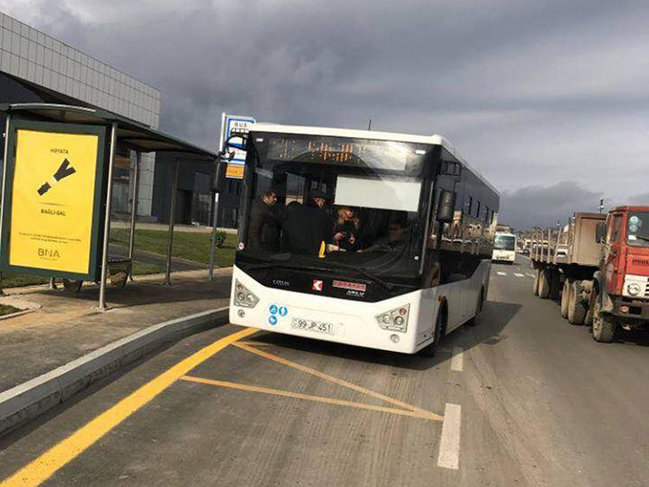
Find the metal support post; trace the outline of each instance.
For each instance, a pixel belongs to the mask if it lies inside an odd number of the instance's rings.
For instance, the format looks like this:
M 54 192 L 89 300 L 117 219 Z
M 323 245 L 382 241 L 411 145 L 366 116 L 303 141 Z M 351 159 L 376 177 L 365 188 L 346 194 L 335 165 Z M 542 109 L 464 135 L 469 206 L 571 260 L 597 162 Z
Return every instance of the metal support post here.
M 113 122 L 111 128 L 111 136 L 107 187 L 105 209 L 105 213 L 104 230 L 102 252 L 101 273 L 100 281 L 99 308 L 100 311 L 106 311 L 107 308 L 105 298 L 105 292 L 107 275 L 108 253 L 111 212 L 111 206 L 113 183 L 113 168 L 116 149 L 117 123 Z
M 213 280 L 214 276 L 215 251 L 216 247 L 217 224 L 218 216 L 218 211 L 219 193 L 215 191 L 214 196 L 214 206 L 212 226 L 211 242 L 210 247 L 209 266 L 208 275 L 210 281 Z
M 167 256 L 165 279 L 163 284 L 167 285 L 171 285 L 171 280 L 170 280 L 172 260 L 173 236 L 176 212 L 177 189 L 179 177 L 179 168 L 180 164 L 179 160 L 176 160 L 174 177 L 172 189 L 170 206 L 169 228 Z
M 139 173 L 141 153 L 137 150 L 135 154 L 136 155 L 133 170 L 133 187 L 132 191 L 131 214 L 128 255 L 131 265 L 129 276 L 131 281 L 133 281 L 133 277 L 132 273 L 133 267 L 134 242 L 135 236 L 135 230 L 137 214 L 138 199 L 139 193 L 138 187 L 139 183 Z
M 4 143 L 3 163 L 2 176 L 2 191 L 0 205 L 0 240 L 2 237 L 2 233 L 4 221 L 4 215 L 3 215 L 5 203 L 6 171 L 8 160 L 8 144 L 10 123 L 11 115 L 7 112 L 6 120 L 6 124 L 4 138 L 5 136 Z M 0 296 L 4 296 L 5 294 L 2 287 L 2 274 L 0 271 Z M 8 260 L 7 256 L 4 257 Z

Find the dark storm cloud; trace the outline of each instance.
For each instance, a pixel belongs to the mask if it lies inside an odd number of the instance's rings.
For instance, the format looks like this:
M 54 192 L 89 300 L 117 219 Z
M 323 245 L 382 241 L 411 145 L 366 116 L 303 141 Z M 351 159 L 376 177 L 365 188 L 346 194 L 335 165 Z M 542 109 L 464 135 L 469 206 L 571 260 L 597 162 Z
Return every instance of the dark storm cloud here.
M 645 137 L 649 114 L 646 87 L 649 83 L 648 30 L 649 13 L 644 2 L 587 0 L 535 2 L 504 0 L 487 6 L 479 0 L 451 2 L 412 1 L 387 3 L 333 0 L 325 2 L 248 1 L 244 2 L 186 0 L 182 3 L 169 1 L 109 2 L 70 0 L 55 6 L 43 0 L 30 1 L 28 8 L 0 2 L 0 8 L 159 88 L 163 92 L 161 128 L 214 149 L 222 111 L 256 115 L 260 120 L 287 123 L 365 128 L 370 117 L 376 129 L 446 135 L 472 164 L 497 186 L 515 196 L 522 186 L 554 187 L 556 181 L 575 180 L 586 190 L 621 202 L 645 189 L 637 177 L 638 170 L 648 171 L 649 138 Z
M 539 186 L 524 187 L 509 193 L 501 194 L 501 209 L 498 221 L 518 229 L 525 229 L 532 226 L 548 227 L 556 225 L 558 220 L 563 226 L 574 212 L 597 212 L 601 196 L 601 193 L 590 190 L 573 181 L 562 181 L 554 185 L 545 187 Z

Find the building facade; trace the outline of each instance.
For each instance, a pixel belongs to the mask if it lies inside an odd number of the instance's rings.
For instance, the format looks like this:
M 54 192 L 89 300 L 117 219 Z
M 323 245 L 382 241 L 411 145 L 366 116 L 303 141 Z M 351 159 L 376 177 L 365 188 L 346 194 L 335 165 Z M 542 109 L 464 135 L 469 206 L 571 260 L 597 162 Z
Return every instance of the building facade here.
M 160 91 L 106 64 L 11 17 L 0 12 L 0 103 L 41 102 L 70 104 L 104 109 L 129 118 L 153 128 L 158 128 L 160 113 Z M 155 154 L 142 154 L 139 183 L 138 216 L 146 218 L 152 216 L 155 163 Z M 123 152 L 116 158 L 114 200 L 114 208 L 117 213 L 128 213 L 131 180 L 129 167 L 131 154 Z M 3 133 L 5 124 L 4 116 L 0 115 Z

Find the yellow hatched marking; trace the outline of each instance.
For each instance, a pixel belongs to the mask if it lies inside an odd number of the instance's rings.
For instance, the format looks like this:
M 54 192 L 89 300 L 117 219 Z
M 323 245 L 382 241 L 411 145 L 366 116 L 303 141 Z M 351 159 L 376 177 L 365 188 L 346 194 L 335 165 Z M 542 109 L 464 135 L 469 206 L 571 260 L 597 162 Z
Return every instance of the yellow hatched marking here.
M 29 486 L 36 486 L 45 481 L 60 469 L 87 449 L 119 424 L 168 388 L 171 384 L 185 376 L 191 370 L 236 341 L 254 334 L 259 330 L 252 328 L 247 328 L 220 339 L 181 361 L 153 379 L 119 402 L 90 421 L 27 465 L 0 483 L 0 487 Z
M 413 411 L 402 409 L 386 407 L 331 398 L 288 391 L 225 381 L 214 380 L 191 376 L 185 376 L 180 379 L 185 381 L 211 385 L 221 387 L 239 390 L 292 398 L 329 404 L 336 405 L 400 415 L 424 419 L 429 420 L 433 420 L 429 414 L 423 414 Z
M 317 370 L 275 355 L 265 351 L 260 350 L 246 343 L 233 343 L 234 346 L 272 361 L 307 373 L 315 376 L 323 380 L 342 386 L 369 396 L 389 403 L 409 411 L 417 413 L 419 417 L 425 417 L 431 420 L 439 421 L 443 421 L 443 416 L 438 415 L 429 411 L 419 408 L 413 405 L 371 390 L 344 380 L 338 378 Z

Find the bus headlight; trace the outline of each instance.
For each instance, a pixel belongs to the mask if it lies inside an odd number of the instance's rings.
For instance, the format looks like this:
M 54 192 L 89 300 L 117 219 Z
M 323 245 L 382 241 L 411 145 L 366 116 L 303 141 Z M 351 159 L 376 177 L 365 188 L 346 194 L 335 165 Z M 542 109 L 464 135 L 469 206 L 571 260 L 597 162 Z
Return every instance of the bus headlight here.
M 235 284 L 234 305 L 249 308 L 253 308 L 259 303 L 259 298 L 255 295 L 238 281 L 236 281 Z
M 409 312 L 409 304 L 404 306 L 394 309 L 376 316 L 376 319 L 380 328 L 385 330 L 394 331 L 405 333 L 407 331 L 407 327 Z
M 634 282 L 633 282 L 627 285 L 627 293 L 631 296 L 636 296 L 640 293 L 641 289 L 639 284 Z

